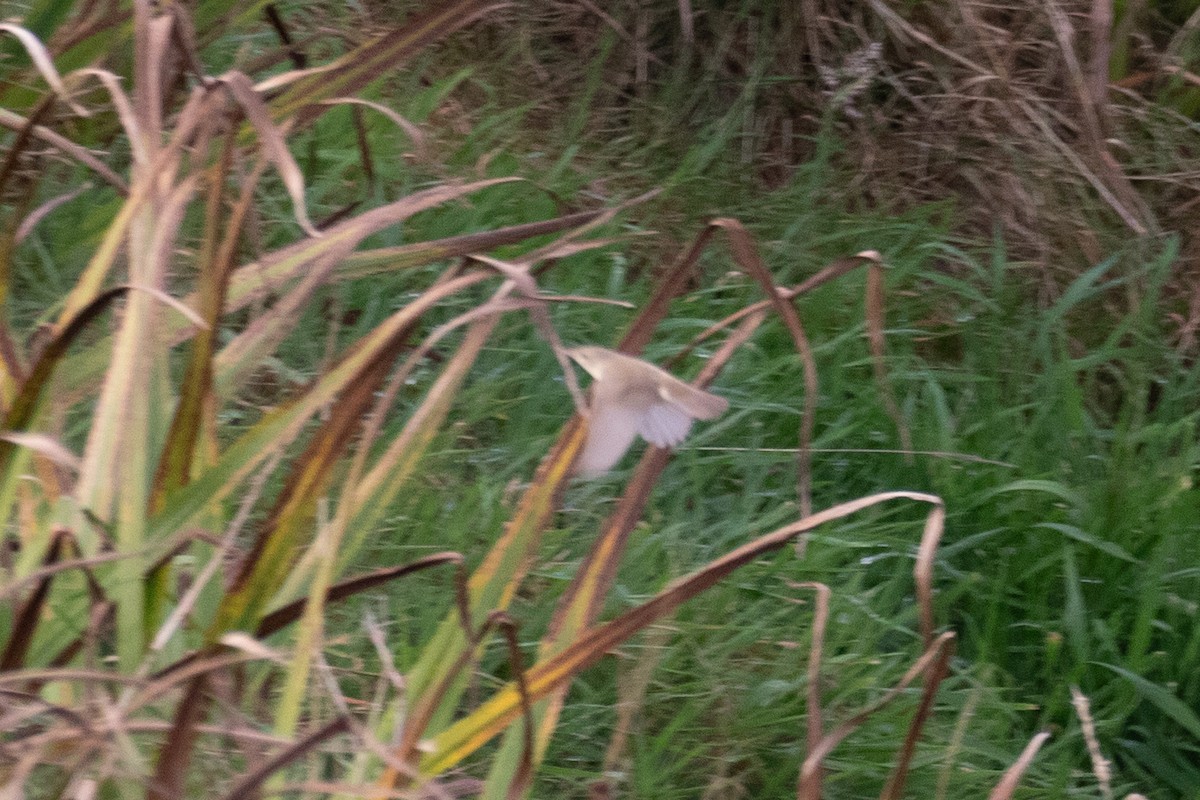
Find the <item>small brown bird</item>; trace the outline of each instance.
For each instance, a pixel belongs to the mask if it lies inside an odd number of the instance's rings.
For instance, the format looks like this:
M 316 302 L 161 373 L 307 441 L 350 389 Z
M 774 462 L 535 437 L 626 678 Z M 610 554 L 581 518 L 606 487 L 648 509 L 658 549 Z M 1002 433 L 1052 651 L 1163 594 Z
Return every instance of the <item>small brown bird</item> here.
M 582 346 L 566 351 L 593 379 L 590 397 L 590 414 L 588 438 L 575 464 L 576 472 L 587 477 L 605 473 L 623 456 L 638 434 L 651 444 L 660 447 L 673 447 L 685 440 L 694 419 L 711 420 L 728 410 L 728 401 L 721 397 L 693 387 L 648 362 L 598 346 Z

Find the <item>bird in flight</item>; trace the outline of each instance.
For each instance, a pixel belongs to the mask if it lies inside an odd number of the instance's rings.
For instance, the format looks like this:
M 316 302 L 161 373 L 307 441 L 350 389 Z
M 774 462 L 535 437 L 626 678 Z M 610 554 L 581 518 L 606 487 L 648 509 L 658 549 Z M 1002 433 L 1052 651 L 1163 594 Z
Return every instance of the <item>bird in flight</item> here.
M 639 434 L 650 444 L 660 447 L 675 447 L 686 438 L 694 419 L 713 420 L 728 409 L 728 400 L 689 385 L 656 366 L 640 359 L 598 346 L 582 346 L 566 351 L 593 379 L 590 395 L 590 415 L 587 439 L 575 465 L 575 472 L 586 477 L 601 475 L 618 462 Z

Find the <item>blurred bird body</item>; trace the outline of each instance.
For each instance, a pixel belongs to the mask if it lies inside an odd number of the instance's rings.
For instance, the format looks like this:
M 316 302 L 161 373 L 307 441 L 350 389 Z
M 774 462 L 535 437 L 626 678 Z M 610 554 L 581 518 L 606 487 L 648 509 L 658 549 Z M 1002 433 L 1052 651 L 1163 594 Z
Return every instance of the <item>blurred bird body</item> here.
M 593 379 L 590 398 L 590 413 L 588 437 L 574 467 L 579 474 L 589 476 L 602 474 L 618 462 L 639 434 L 649 443 L 659 447 L 675 447 L 686 438 L 694 419 L 708 420 L 716 418 L 727 410 L 728 402 L 723 398 L 691 386 L 648 362 L 601 347 L 585 346 L 566 351 Z

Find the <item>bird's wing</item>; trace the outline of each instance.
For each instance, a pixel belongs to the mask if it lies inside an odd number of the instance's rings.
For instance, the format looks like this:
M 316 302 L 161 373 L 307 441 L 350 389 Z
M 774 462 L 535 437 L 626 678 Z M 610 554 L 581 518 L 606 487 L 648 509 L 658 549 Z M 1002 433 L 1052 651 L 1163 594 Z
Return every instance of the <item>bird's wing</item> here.
M 722 397 L 696 388 L 670 376 L 670 380 L 661 382 L 659 386 L 659 395 L 666 402 L 693 418 L 704 420 L 714 419 L 724 413 L 728 408 L 728 401 Z
M 673 403 L 659 402 L 651 405 L 642 412 L 637 427 L 638 433 L 651 444 L 661 447 L 673 447 L 682 442 L 689 432 L 692 422 L 691 416 Z
M 576 472 L 586 476 L 599 475 L 611 469 L 621 458 L 633 442 L 639 428 L 640 415 L 638 411 L 615 402 L 601 403 L 594 402 L 589 423 L 587 439 L 575 465 Z

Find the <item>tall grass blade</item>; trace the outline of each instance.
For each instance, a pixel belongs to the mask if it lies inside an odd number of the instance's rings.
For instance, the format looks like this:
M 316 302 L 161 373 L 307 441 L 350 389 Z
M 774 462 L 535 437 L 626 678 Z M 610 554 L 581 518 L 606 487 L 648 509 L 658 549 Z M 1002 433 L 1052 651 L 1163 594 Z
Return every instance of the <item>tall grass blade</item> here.
M 199 734 L 198 727 L 206 713 L 208 684 L 207 676 L 203 673 L 189 680 L 182 699 L 176 707 L 171 727 L 158 759 L 153 777 L 146 791 L 146 800 L 174 800 L 185 795 L 186 774 Z
M 470 24 L 481 16 L 494 0 L 451 0 L 434 7 L 425 14 L 409 20 L 401 27 L 381 35 L 344 55 L 328 69 L 296 81 L 270 102 L 272 117 L 278 121 L 296 117 L 300 125 L 306 125 L 326 110 L 321 102 L 342 96 L 353 95 L 434 42 Z
M 904 788 L 919 738 L 926 722 L 932 712 L 937 690 L 948 672 L 950 660 L 954 652 L 954 640 L 950 640 L 939 652 L 938 657 L 926 674 L 920 702 L 905 736 L 896 765 L 887 783 L 880 796 L 880 800 L 898 800 L 904 796 Z
M 1016 791 L 1023 775 L 1044 743 L 1051 735 L 1049 731 L 1042 731 L 1035 735 L 1027 745 L 1016 762 L 1010 766 L 1000 781 L 988 796 L 988 800 L 1010 800 Z
M 362 414 L 366 410 L 390 363 L 389 357 L 411 332 L 411 325 L 400 328 L 378 355 L 364 362 L 338 396 L 329 416 L 295 464 L 274 507 L 253 543 L 231 585 L 222 597 L 216 619 L 206 636 L 213 643 L 224 633 L 235 630 L 251 630 L 257 626 L 269 602 L 283 582 L 298 557 L 298 548 L 310 536 L 318 500 L 328 483 L 333 466 L 347 448 Z
M 281 770 L 327 740 L 351 730 L 351 720 L 344 716 L 339 716 L 332 720 L 293 744 L 241 779 L 228 794 L 224 795 L 224 800 L 254 800 L 262 796 L 261 788 L 271 775 Z
M 799 439 L 797 492 L 801 514 L 809 514 L 812 510 L 812 488 L 811 443 L 815 425 L 816 407 L 819 395 L 818 379 L 814 354 L 795 307 L 784 298 L 762 260 L 752 239 L 740 222 L 731 218 L 719 218 L 710 224 L 722 228 L 727 234 L 735 261 L 759 283 L 769 302 L 784 324 L 802 361 L 805 387 L 805 400 Z
M 1194 709 L 1190 708 L 1168 689 L 1124 668 L 1111 664 L 1100 664 L 1131 683 L 1139 696 L 1148 701 L 1160 710 L 1170 719 L 1194 737 L 1200 742 L 1200 716 Z
M 8 640 L 0 654 L 0 672 L 12 671 L 22 666 L 36 631 L 39 619 L 45 610 L 45 603 L 55 574 L 51 571 L 38 580 L 32 592 L 14 613 Z M 53 535 L 49 550 L 43 562 L 45 567 L 52 567 L 58 563 L 62 555 L 63 548 L 70 536 L 66 531 L 58 531 Z
M 942 503 L 936 496 L 911 492 L 888 492 L 857 499 L 816 513 L 754 540 L 669 585 L 653 598 L 608 622 L 589 629 L 559 653 L 532 666 L 525 675 L 529 702 L 538 702 L 581 670 L 593 664 L 611 649 L 717 583 L 738 569 L 767 553 L 785 546 L 799 534 L 881 503 L 902 498 L 939 507 Z M 507 728 L 520 714 L 521 701 L 515 684 L 508 684 L 475 710 L 433 738 L 430 752 L 421 762 L 422 773 L 431 776 L 444 772 Z M 934 652 L 927 652 L 913 673 L 912 679 L 932 660 Z M 944 633 L 939 642 L 953 635 Z
M 129 291 L 129 287 L 118 287 L 105 292 L 81 309 L 46 345 L 33 365 L 6 413 L 3 422 L 3 431 L 26 431 L 33 419 L 44 392 L 59 363 L 63 361 L 69 347 L 92 322 L 118 298 L 123 296 Z M 0 440 L 0 475 L 6 476 L 10 470 L 9 462 L 17 446 L 11 441 Z
M 447 416 L 451 402 L 471 366 L 490 337 L 499 319 L 499 314 L 489 314 L 473 323 L 453 357 L 401 434 L 378 460 L 367 481 L 362 478 L 367 455 L 377 437 L 383 415 L 395 392 L 384 392 L 358 445 L 359 449 L 344 484 L 335 516 L 319 533 L 309 554 L 315 554 L 316 566 L 315 576 L 306 588 L 308 599 L 276 718 L 276 733 L 290 736 L 298 719 L 305 694 L 309 665 L 315 657 L 321 640 L 325 597 L 339 567 L 353 557 L 363 539 L 357 537 L 346 547 L 347 534 L 352 529 L 364 532 L 373 529 L 379 510 L 386 508 L 408 478 Z M 370 519 L 358 522 L 363 512 L 368 512 Z M 402 386 L 402 380 L 393 379 L 393 387 Z
M 73 112 L 80 116 L 86 117 L 90 115 L 86 109 L 74 101 L 55 67 L 50 54 L 41 41 L 33 32 L 21 26 L 7 22 L 1 22 L 0 30 L 16 38 L 21 44 L 39 73 L 46 82 L 63 101 L 70 106 Z
M 864 255 L 870 259 L 867 274 L 865 313 L 868 342 L 876 384 L 884 407 L 897 429 L 901 446 L 906 452 L 905 459 L 908 464 L 913 463 L 913 445 L 911 433 L 897 402 L 887 374 L 885 362 L 886 341 L 885 334 L 886 320 L 883 264 L 877 252 L 870 251 Z
M 956 634 L 952 632 L 947 632 L 940 635 L 894 686 L 889 689 L 880 699 L 860 710 L 823 737 L 817 745 L 808 752 L 802 765 L 798 781 L 797 800 L 819 800 L 819 784 L 815 781 L 822 763 L 832 750 L 873 715 L 897 698 L 920 675 L 929 675 L 931 669 L 942 663 L 944 651 L 951 646 Z
M 487 187 L 516 180 L 509 178 L 497 178 L 456 185 L 440 186 L 414 193 L 403 199 L 367 212 L 323 231 L 321 238 L 305 240 L 279 249 L 257 261 L 235 268 L 229 279 L 224 309 L 226 314 L 242 309 L 301 280 L 313 264 L 326 259 L 335 264 L 342 258 L 356 264 L 352 252 L 366 237 L 423 211 Z M 64 371 L 66 390 L 75 395 L 86 394 L 106 368 L 106 353 L 112 349 L 111 341 L 104 340 L 69 360 Z M 219 382 L 231 385 L 247 366 L 231 352 L 218 360 L 216 375 Z M 259 340 L 280 336 L 279 329 L 286 329 L 285 319 L 275 318 L 257 328 L 253 337 L 243 341 L 237 350 L 244 352 L 256 347 Z M 413 251 L 408 261 L 396 265 L 405 269 L 440 261 L 444 253 L 435 242 L 423 256 Z M 179 320 L 163 320 L 163 337 L 172 343 L 186 340 L 193 331 Z M 188 306 L 197 307 L 199 297 L 192 293 L 181 300 Z M 128 222 L 120 217 L 109 227 L 127 226 Z M 538 229 L 527 231 L 530 236 L 545 232 Z M 110 245 L 114 253 L 119 243 L 118 239 Z M 127 214 L 128 202 L 120 214 Z M 90 292 L 79 292 L 90 297 Z
M 227 137 L 220 160 L 209 169 L 208 183 L 209 189 L 205 212 L 205 237 L 200 259 L 197 310 L 205 324 L 193 339 L 186 369 L 180 383 L 180 395 L 156 473 L 151 504 L 152 513 L 161 510 L 165 496 L 187 483 L 195 456 L 198 432 L 203 428 L 202 406 L 211 389 L 213 356 L 218 338 L 232 260 L 262 170 L 261 165 L 241 181 L 242 191 L 228 219 L 223 219 L 221 213 L 224 200 L 224 184 L 232 162 L 234 139 Z
M 464 559 L 459 553 L 445 552 L 430 555 L 404 565 L 383 568 L 344 580 L 329 587 L 324 598 L 324 604 L 334 603 L 402 577 L 432 567 L 447 564 L 462 565 Z M 294 601 L 271 612 L 263 617 L 254 633 L 256 638 L 266 638 L 299 619 L 303 611 L 306 599 Z
M 213 466 L 196 475 L 190 483 L 168 498 L 163 510 L 151 520 L 150 539 L 161 540 L 188 526 L 208 505 L 225 497 L 277 448 L 291 441 L 310 416 L 329 403 L 354 380 L 423 314 L 439 301 L 491 277 L 482 273 L 461 276 L 430 290 L 396 313 L 366 337 L 338 364 L 299 397 L 271 412 L 227 448 Z
M 811 753 L 817 748 L 824 734 L 823 710 L 821 704 L 821 669 L 829 612 L 830 589 L 827 585 L 817 582 L 805 582 L 802 586 L 813 589 L 815 593 L 813 623 L 806 679 L 806 691 L 805 706 L 806 728 L 805 753 Z M 819 764 L 810 777 L 816 796 L 821 796 L 823 769 Z
M 339 557 L 339 563 L 346 564 L 360 549 L 365 538 L 376 526 L 412 476 L 416 467 L 446 420 L 453 401 L 473 364 L 499 321 L 499 314 L 491 314 L 472 324 L 453 358 L 429 390 L 421 404 L 412 414 L 400 433 L 379 457 L 371 468 L 352 483 L 348 481 L 343 496 L 349 514 L 348 529 L 350 537 Z

